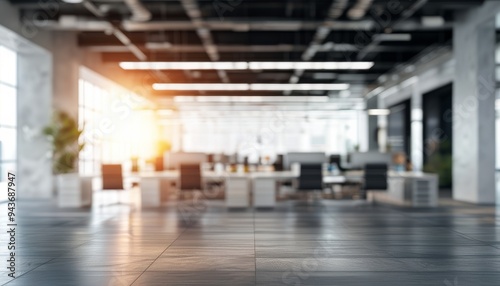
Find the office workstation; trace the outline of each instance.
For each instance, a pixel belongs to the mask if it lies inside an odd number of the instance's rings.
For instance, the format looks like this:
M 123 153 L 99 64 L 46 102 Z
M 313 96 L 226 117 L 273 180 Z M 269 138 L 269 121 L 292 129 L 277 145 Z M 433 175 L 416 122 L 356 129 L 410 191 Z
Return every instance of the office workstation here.
M 423 0 L 401 1 L 359 0 L 5 0 L 0 1 L 0 192 L 1 222 L 8 228 L 0 236 L 7 250 L 0 252 L 0 285 L 80 286 L 149 285 L 470 285 L 487 286 L 499 284 L 500 242 L 498 213 L 500 156 L 500 44 L 500 0 Z

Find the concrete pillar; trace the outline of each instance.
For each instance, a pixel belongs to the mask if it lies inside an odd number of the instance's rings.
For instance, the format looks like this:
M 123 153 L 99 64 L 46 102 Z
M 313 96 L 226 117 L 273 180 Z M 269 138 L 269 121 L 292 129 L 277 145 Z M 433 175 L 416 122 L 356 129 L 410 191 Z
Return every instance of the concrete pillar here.
M 78 85 L 80 64 L 79 51 L 77 44 L 77 35 L 73 32 L 56 32 L 53 36 L 53 59 L 54 75 L 53 79 L 54 93 L 54 98 L 53 105 L 54 109 L 64 111 L 68 113 L 78 120 Z
M 422 94 L 420 90 L 420 84 L 417 77 L 412 85 L 411 108 L 411 160 L 413 167 L 413 171 L 421 171 L 423 166 L 423 153 L 424 149 L 423 142 L 423 119 L 422 98 Z
M 493 1 L 487 1 L 483 6 L 457 15 L 457 19 L 454 29 L 454 41 L 453 45 L 456 62 L 453 96 L 453 189 L 453 197 L 457 200 L 481 204 L 495 204 L 495 88 L 495 47 L 496 43 L 495 16 L 500 10 L 500 3 Z

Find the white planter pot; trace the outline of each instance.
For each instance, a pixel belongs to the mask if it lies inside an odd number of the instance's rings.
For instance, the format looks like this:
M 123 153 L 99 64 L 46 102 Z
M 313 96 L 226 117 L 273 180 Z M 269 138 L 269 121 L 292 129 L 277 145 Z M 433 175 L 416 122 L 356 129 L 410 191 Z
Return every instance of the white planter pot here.
M 91 205 L 92 197 L 92 183 L 91 179 L 87 178 L 81 178 L 78 173 L 70 173 L 68 174 L 61 174 L 56 176 L 56 181 L 58 192 L 58 203 L 59 207 L 82 207 Z

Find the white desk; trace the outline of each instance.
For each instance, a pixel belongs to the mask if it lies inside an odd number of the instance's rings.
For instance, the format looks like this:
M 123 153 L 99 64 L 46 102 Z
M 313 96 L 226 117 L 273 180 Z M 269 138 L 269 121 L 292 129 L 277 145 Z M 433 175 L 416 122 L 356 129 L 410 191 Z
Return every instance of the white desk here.
M 222 180 L 226 182 L 226 205 L 229 207 L 245 207 L 249 206 L 249 193 L 252 189 L 253 197 L 253 202 L 255 207 L 274 207 L 276 203 L 275 194 L 276 181 L 284 181 L 296 179 L 299 175 L 297 172 L 289 171 L 259 172 L 241 173 L 205 171 L 202 175 L 204 182 L 211 181 L 220 181 Z M 144 207 L 157 207 L 161 205 L 162 181 L 178 181 L 179 177 L 179 171 L 162 171 L 160 172 L 143 172 L 126 174 L 125 177 L 131 178 L 139 182 L 141 190 L 141 205 Z M 324 183 L 329 184 L 334 184 L 343 183 L 349 181 L 360 181 L 359 173 L 354 174 L 340 175 L 332 175 L 326 174 L 323 178 Z M 246 202 L 242 203 L 244 197 Z
M 371 200 L 386 203 L 404 206 L 421 207 L 436 207 L 438 204 L 438 175 L 434 174 L 418 172 L 397 172 L 389 171 L 388 188 L 388 192 L 373 192 L 369 195 Z
M 274 207 L 276 203 L 275 195 L 276 187 L 276 182 L 297 179 L 299 175 L 297 172 L 289 171 L 238 173 L 206 171 L 202 173 L 203 182 L 212 181 L 226 181 L 226 205 L 229 207 L 248 207 L 250 203 L 249 199 L 251 190 L 253 194 L 253 205 L 256 207 Z M 437 175 L 430 174 L 407 172 L 400 173 L 389 171 L 389 187 L 388 192 L 384 192 L 378 193 L 400 201 L 409 201 L 416 205 L 425 205 L 429 204 L 433 205 L 437 203 Z M 140 182 L 142 203 L 142 207 L 156 207 L 161 205 L 161 199 L 162 182 L 178 181 L 179 177 L 179 171 L 163 171 L 161 172 L 150 172 L 132 173 L 126 176 L 133 178 Z M 363 183 L 363 171 L 350 171 L 343 174 L 332 174 L 324 173 L 323 180 L 324 184 Z
M 250 194 L 249 189 L 250 191 L 250 180 L 248 176 L 242 175 L 238 176 L 237 174 L 232 176 L 227 176 L 225 182 L 226 188 L 225 195 L 226 207 L 231 208 L 244 208 L 249 207 L 250 202 L 249 198 Z

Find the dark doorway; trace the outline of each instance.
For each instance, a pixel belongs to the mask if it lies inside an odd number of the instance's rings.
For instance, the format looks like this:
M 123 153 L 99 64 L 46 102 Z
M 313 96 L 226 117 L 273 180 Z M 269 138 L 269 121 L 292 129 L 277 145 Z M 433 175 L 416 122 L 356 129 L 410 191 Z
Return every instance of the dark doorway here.
M 411 106 L 410 100 L 406 100 L 396 105 L 390 107 L 390 113 L 388 117 L 388 149 L 392 152 L 401 152 L 405 153 L 408 157 L 411 156 L 411 146 L 410 142 L 411 130 Z
M 452 186 L 452 152 L 453 144 L 452 107 L 452 84 L 449 84 L 423 95 L 423 120 L 424 142 L 424 170 L 428 172 L 439 173 L 440 189 L 441 195 L 451 194 Z

